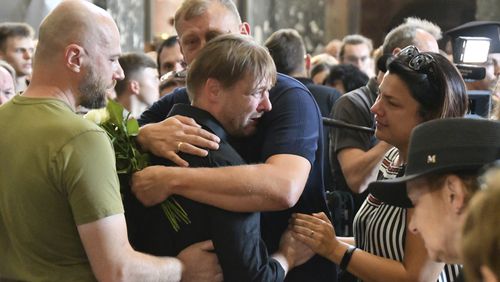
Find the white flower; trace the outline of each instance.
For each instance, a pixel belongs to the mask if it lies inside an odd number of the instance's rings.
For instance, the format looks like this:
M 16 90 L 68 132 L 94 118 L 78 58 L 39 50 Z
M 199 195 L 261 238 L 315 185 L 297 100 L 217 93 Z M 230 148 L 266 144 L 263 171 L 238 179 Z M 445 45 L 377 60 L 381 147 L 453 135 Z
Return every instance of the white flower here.
M 109 120 L 109 113 L 106 108 L 102 108 L 100 109 L 95 109 L 91 110 L 86 114 L 83 116 L 84 118 L 93 122 L 99 125 Z

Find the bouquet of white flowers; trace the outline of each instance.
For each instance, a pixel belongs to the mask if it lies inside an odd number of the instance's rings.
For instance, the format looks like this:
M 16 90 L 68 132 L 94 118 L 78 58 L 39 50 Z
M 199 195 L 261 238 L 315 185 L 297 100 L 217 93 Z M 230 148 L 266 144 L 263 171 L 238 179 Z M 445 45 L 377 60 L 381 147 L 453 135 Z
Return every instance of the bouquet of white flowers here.
M 119 176 L 125 176 L 120 178 L 122 188 L 130 189 L 128 181 L 132 173 L 140 170 L 148 166 L 148 155 L 139 151 L 136 144 L 135 139 L 139 131 L 139 126 L 137 120 L 130 118 L 130 114 L 125 114 L 124 108 L 119 104 L 110 100 L 105 108 L 88 112 L 84 117 L 96 123 L 105 130 L 110 138 L 114 148 L 116 163 L 116 170 Z M 161 206 L 166 217 L 170 222 L 174 230 L 178 231 L 180 228 L 179 222 L 183 222 L 188 225 L 190 221 L 187 214 L 172 195 L 161 204 Z

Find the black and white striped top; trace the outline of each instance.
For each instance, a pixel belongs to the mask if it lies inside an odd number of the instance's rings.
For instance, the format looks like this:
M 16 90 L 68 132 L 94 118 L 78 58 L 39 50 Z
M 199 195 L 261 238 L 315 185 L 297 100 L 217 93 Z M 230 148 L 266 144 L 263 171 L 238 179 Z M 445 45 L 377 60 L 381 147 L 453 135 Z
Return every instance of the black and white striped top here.
M 357 247 L 375 255 L 391 259 L 402 262 L 404 255 L 404 246 L 407 227 L 407 209 L 389 205 L 382 202 L 370 194 L 367 198 L 354 218 L 353 231 Z M 404 173 L 404 166 L 398 166 L 394 163 L 398 158 L 399 152 L 395 147 L 387 152 L 381 165 L 379 172 L 378 179 L 392 179 L 398 177 Z M 440 282 L 454 282 L 458 274 L 460 266 L 456 265 L 446 265 L 438 280 Z

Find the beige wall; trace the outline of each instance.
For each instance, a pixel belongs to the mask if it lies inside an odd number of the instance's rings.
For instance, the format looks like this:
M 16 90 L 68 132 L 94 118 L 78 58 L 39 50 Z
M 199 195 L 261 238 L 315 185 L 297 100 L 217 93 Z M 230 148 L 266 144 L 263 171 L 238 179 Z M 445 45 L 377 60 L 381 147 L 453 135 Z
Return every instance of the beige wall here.
M 152 24 L 151 24 L 153 36 L 160 36 L 167 37 L 176 34 L 175 30 L 172 24 L 175 12 L 182 2 L 182 0 L 153 0 L 151 6 Z

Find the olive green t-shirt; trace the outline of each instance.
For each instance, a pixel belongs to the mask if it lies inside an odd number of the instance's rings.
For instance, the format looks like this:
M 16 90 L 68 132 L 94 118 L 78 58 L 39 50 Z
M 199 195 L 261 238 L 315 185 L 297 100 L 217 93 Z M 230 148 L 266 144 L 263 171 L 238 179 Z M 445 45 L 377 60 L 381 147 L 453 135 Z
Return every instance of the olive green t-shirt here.
M 123 209 L 115 167 L 115 161 L 112 146 L 106 133 L 96 125 L 75 114 L 64 102 L 53 99 L 40 99 L 18 96 L 0 107 L 0 253 L 0 277 L 28 281 L 94 281 L 95 279 L 77 230 L 77 225 L 88 223 L 113 215 L 123 213 Z

